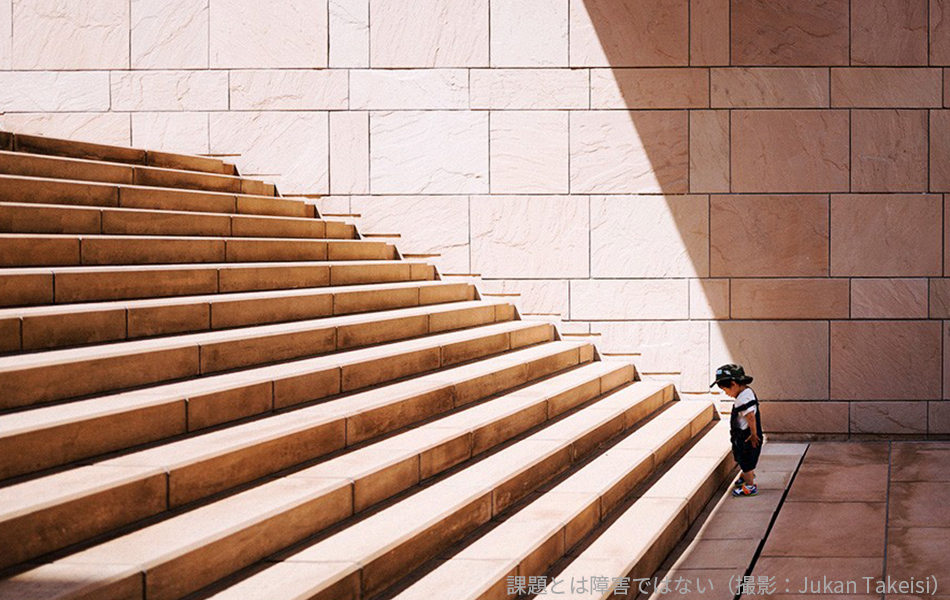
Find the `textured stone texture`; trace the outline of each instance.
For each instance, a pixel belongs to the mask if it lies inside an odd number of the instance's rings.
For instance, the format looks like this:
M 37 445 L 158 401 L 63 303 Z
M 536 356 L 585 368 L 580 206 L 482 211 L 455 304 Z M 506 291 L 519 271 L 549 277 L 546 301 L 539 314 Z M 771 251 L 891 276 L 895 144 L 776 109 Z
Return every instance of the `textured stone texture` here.
M 587 277 L 589 273 L 588 257 L 589 251 L 588 198 L 567 196 L 499 196 L 473 197 L 471 208 L 471 234 L 472 270 L 477 273 L 491 273 L 494 277 L 515 278 Z
M 12 64 L 12 0 L 0 0 L 0 69 L 6 70 L 11 68 Z
M 700 322 L 591 322 L 591 332 L 603 334 L 598 342 L 598 349 L 604 353 L 639 354 L 632 359 L 642 373 L 681 373 L 681 391 L 709 391 L 708 355 L 709 335 L 707 324 Z
M 32 1 L 18 1 L 13 3 L 13 45 L 12 66 L 16 69 L 129 69 L 129 0 L 36 0 Z
M 571 191 L 577 193 L 686 193 L 688 176 L 688 116 L 686 111 L 593 111 L 574 114 L 571 120 Z
M 592 109 L 636 108 L 699 108 L 708 107 L 709 103 L 708 70 L 704 69 L 674 68 L 655 68 L 651 69 L 591 69 L 590 93 Z
M 690 308 L 689 315 L 691 319 L 728 319 L 730 315 L 730 302 L 729 293 L 730 281 L 726 279 L 690 279 L 689 302 Z
M 334 194 L 364 194 L 369 192 L 369 115 L 365 113 L 349 112 L 331 112 L 329 116 L 330 138 L 329 144 L 330 162 L 330 191 Z
M 941 397 L 942 368 L 940 350 L 941 323 L 934 321 L 864 321 L 842 322 L 831 322 L 831 393 L 833 398 L 849 400 L 914 400 L 937 399 Z M 913 365 L 914 377 L 900 377 L 895 370 L 897 356 L 901 365 Z
M 565 69 L 480 69 L 471 71 L 471 109 L 580 109 L 589 107 L 589 77 L 585 71 Z
M 520 294 L 520 297 L 510 297 L 509 299 L 517 303 L 522 311 L 529 313 L 556 314 L 566 318 L 569 308 L 568 295 L 569 280 L 512 280 L 502 279 L 483 281 L 479 288 L 483 294 Z
M 494 0 L 490 5 L 491 47 L 491 67 L 547 67 L 568 65 L 568 3 L 561 0 Z
M 940 69 L 932 68 L 842 68 L 831 70 L 831 102 L 833 107 L 846 108 L 933 108 L 942 107 L 942 77 Z
M 567 193 L 569 176 L 568 115 L 560 111 L 506 111 L 493 113 L 491 117 L 490 148 L 491 192 L 496 193 Z
M 830 86 L 827 69 L 814 68 L 784 68 L 763 67 L 759 68 L 715 68 L 711 70 L 711 106 L 715 108 L 811 108 L 828 107 L 830 103 Z
M 724 65 L 729 64 L 730 41 L 729 36 L 730 27 L 729 18 L 729 0 L 690 0 L 690 64 L 695 66 Z
M 710 276 L 717 277 L 824 276 L 828 274 L 829 233 L 828 226 L 828 198 L 824 196 L 739 196 L 711 196 L 710 227 L 711 263 Z
M 369 0 L 328 0 L 329 20 L 329 52 L 328 63 L 331 68 L 353 68 L 368 67 L 370 55 L 369 44 Z
M 934 318 L 946 319 L 950 318 L 950 279 L 947 278 L 929 279 L 929 317 Z
M 866 65 L 926 65 L 928 61 L 928 0 L 864 0 L 853 5 L 851 13 L 851 64 Z
M 592 196 L 590 209 L 591 277 L 704 277 L 708 275 L 708 197 L 700 195 L 687 196 Z
M 930 111 L 930 190 L 937 192 L 950 192 L 950 110 Z
M 950 65 L 950 3 L 946 0 L 931 0 L 930 5 L 929 31 L 930 35 L 930 57 L 932 65 Z
M 126 145 L 131 144 L 129 115 L 116 113 L 41 113 L 37 114 L 21 113 L 8 113 L 0 117 L 0 128 L 21 133 L 61 138 L 92 141 L 109 144 Z
M 898 319 L 902 318 L 915 319 L 926 319 L 928 315 L 928 281 L 924 279 L 851 279 L 851 317 L 857 319 Z
M 890 194 L 886 195 L 851 195 L 831 196 L 831 274 L 835 276 L 938 276 L 942 274 L 942 208 L 940 195 L 913 195 Z
M 264 3 L 253 0 L 214 0 L 210 5 L 210 67 L 215 68 L 317 68 L 327 66 L 327 12 L 327 0 L 282 0 Z
M 851 406 L 850 425 L 852 434 L 873 433 L 871 434 L 902 434 L 919 435 L 927 432 L 927 402 L 852 402 Z
M 224 71 L 140 71 L 138 72 L 116 72 L 111 74 L 111 102 L 113 110 L 130 111 L 184 111 L 223 110 L 228 108 L 228 73 Z
M 775 110 L 756 111 L 738 110 L 732 112 L 731 161 L 733 192 L 814 192 L 849 191 L 849 116 L 847 111 Z
M 183 69 L 208 67 L 209 28 L 208 0 L 131 0 L 131 68 L 136 69 Z
M 760 404 L 763 423 L 768 422 L 769 431 L 788 433 L 814 433 L 845 434 L 849 433 L 849 402 L 787 402 L 765 402 Z
M 595 280 L 572 280 L 570 316 L 571 320 L 651 320 L 684 319 L 688 318 L 688 279 L 643 279 L 623 280 L 615 279 Z
M 370 109 L 375 110 L 454 109 L 467 108 L 469 102 L 468 71 L 461 69 L 414 69 L 410 70 L 356 70 L 350 72 L 350 108 L 356 110 Z
M 466 112 L 433 112 L 383 112 L 371 114 L 370 122 L 371 156 L 371 191 L 375 194 L 488 193 L 488 115 L 484 113 Z
M 690 191 L 695 193 L 700 192 L 724 193 L 730 190 L 729 146 L 729 111 L 710 111 L 690 111 L 689 126 L 689 179 Z
M 732 0 L 731 18 L 732 52 L 732 64 L 737 65 L 828 66 L 833 65 L 847 65 L 849 60 L 849 0 L 773 0 L 766 2 L 755 0 Z
M 109 109 L 109 73 L 104 71 L 86 72 L 71 72 L 67 71 L 49 72 L 12 71 L 14 72 L 0 72 L 0 112 L 26 112 L 30 111 L 45 112 L 105 111 Z
M 734 362 L 744 365 L 748 373 L 756 378 L 755 387 L 758 397 L 772 400 L 814 400 L 829 398 L 828 377 L 828 360 L 829 344 L 828 323 L 812 321 L 727 321 L 712 323 L 711 330 L 710 370 L 723 364 Z
M 731 316 L 735 319 L 846 319 L 849 315 L 849 282 L 845 279 L 734 279 L 731 283 Z
M 133 113 L 131 129 L 132 135 L 132 145 L 137 147 L 174 152 L 199 153 L 210 153 L 209 140 L 209 116 L 205 113 L 190 113 L 184 112 L 172 113 L 164 112 L 162 113 Z
M 370 3 L 370 36 L 371 64 L 374 68 L 411 67 L 487 67 L 489 52 L 489 17 L 488 0 L 419 0 L 411 3 L 374 1 Z
M 347 72 L 339 70 L 244 70 L 230 72 L 230 109 L 235 110 L 322 110 L 347 108 L 348 90 Z
M 928 111 L 900 110 L 854 110 L 852 114 L 851 178 L 853 192 L 868 192 L 927 191 L 928 181 Z
M 631 66 L 684 66 L 688 64 L 689 0 L 587 0 L 582 2 L 574 1 L 570 3 L 570 66 L 626 67 Z

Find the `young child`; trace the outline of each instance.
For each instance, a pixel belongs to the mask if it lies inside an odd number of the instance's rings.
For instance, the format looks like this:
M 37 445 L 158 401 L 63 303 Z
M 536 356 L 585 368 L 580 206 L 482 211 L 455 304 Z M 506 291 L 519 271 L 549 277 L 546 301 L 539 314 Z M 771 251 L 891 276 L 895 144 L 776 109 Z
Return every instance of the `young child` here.
M 730 419 L 730 433 L 733 457 L 740 467 L 741 473 L 732 495 L 738 497 L 753 496 L 757 494 L 757 487 L 754 480 L 754 471 L 761 451 L 762 433 L 760 415 L 757 409 L 758 402 L 754 391 L 748 386 L 754 378 L 746 375 L 742 366 L 735 364 L 726 364 L 716 370 L 716 379 L 709 387 L 718 385 L 726 394 L 735 400 Z

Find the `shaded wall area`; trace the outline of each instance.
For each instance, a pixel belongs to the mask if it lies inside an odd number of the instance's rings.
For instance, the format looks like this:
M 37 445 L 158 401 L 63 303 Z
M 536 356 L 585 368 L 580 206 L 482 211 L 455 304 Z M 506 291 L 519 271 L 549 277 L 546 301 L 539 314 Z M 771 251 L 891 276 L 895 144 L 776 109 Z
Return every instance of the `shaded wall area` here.
M 230 154 L 247 174 L 283 174 L 276 179 L 285 193 L 320 195 L 324 212 L 358 214 L 363 231 L 399 234 L 403 252 L 434 255 L 443 272 L 481 275 L 483 291 L 519 294 L 524 313 L 561 320 L 563 332 L 595 335 L 602 352 L 633 359 L 644 372 L 671 379 L 687 394 L 706 391 L 712 368 L 730 359 L 744 363 L 755 376 L 771 431 L 841 435 L 950 435 L 947 339 L 950 314 L 944 192 L 950 192 L 950 78 L 950 0 L 278 0 L 0 0 L 0 126 L 6 129 L 190 152 Z

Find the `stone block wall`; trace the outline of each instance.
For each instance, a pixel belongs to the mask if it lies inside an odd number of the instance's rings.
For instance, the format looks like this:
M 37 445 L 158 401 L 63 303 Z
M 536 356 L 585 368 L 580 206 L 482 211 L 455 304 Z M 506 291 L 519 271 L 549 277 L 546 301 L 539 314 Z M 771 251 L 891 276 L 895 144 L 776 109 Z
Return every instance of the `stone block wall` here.
M 324 212 L 359 214 L 363 231 L 400 234 L 403 252 L 433 255 L 444 273 L 481 275 L 483 291 L 519 295 L 523 312 L 556 317 L 570 333 L 594 333 L 603 352 L 633 358 L 644 372 L 674 379 L 684 393 L 704 392 L 716 364 L 739 360 L 756 376 L 768 429 L 793 433 L 914 435 L 950 433 L 950 293 L 945 200 L 950 181 L 950 0 L 155 0 L 0 0 L 0 124 L 4 129 L 198 153 L 232 154 L 245 174 L 275 175 L 284 193 L 321 195 Z

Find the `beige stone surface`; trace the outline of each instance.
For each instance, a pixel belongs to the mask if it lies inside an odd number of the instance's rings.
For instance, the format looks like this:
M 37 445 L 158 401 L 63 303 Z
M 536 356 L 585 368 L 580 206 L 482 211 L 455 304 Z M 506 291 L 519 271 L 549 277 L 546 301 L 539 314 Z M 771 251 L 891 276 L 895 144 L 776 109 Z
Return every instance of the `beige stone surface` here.
M 9 71 L 0 73 L 0 111 L 5 112 L 62 112 L 105 111 L 109 109 L 109 73 L 105 71 L 85 71 L 81 72 L 63 71 Z
M 849 191 L 849 116 L 847 111 L 775 110 L 753 111 L 732 110 L 731 142 L 732 192 L 820 192 Z
M 385 70 L 350 70 L 350 91 L 349 108 L 355 110 L 412 110 L 435 109 L 459 109 L 468 108 L 469 98 L 468 71 L 463 69 L 399 69 Z
M 859 65 L 926 65 L 928 61 L 928 2 L 924 0 L 867 0 L 852 7 L 851 16 L 851 63 Z
M 473 197 L 471 208 L 471 234 L 472 270 L 486 277 L 511 278 L 589 277 L 588 256 L 589 252 L 588 199 L 583 196 L 496 196 Z
M 568 3 L 561 0 L 498 0 L 490 3 L 491 55 L 491 67 L 555 67 L 568 65 Z
M 370 115 L 371 163 L 371 192 L 377 194 L 488 193 L 488 117 L 487 113 L 430 111 L 422 112 L 377 112 Z
M 327 66 L 327 49 L 328 21 L 327 0 L 280 1 L 263 3 L 252 0 L 216 0 L 210 4 L 210 67 L 215 68 L 317 68 Z
M 570 64 L 575 67 L 686 66 L 689 60 L 689 0 L 588 0 L 583 2 L 576 1 L 570 2 Z
M 600 352 L 627 354 L 636 353 L 640 356 L 630 357 L 641 372 L 654 373 L 681 373 L 680 391 L 708 391 L 709 379 L 708 365 L 709 329 L 706 323 L 693 321 L 661 322 L 631 321 L 627 322 L 591 322 L 591 332 L 603 334 L 596 342 Z
M 831 69 L 831 103 L 833 107 L 844 108 L 936 108 L 942 106 L 942 79 L 941 68 L 879 68 L 854 67 Z
M 829 239 L 828 220 L 828 197 L 823 195 L 805 196 L 755 196 L 749 195 L 715 196 L 711 197 L 710 226 L 710 276 L 717 277 L 824 276 L 828 274 Z
M 830 84 L 827 70 L 819 68 L 759 67 L 757 68 L 715 68 L 711 70 L 711 106 L 715 108 L 811 108 L 828 107 L 830 103 Z
M 690 65 L 727 65 L 729 61 L 730 43 L 729 0 L 690 0 Z
M 0 128 L 19 133 L 78 140 L 93 140 L 102 143 L 127 146 L 131 143 L 129 115 L 113 113 L 8 113 L 0 116 Z
M 847 65 L 849 61 L 849 0 L 774 0 L 766 3 L 755 0 L 733 0 L 731 7 L 731 60 L 734 65 L 818 66 Z
M 694 193 L 703 192 L 724 193 L 730 190 L 729 111 L 694 110 L 689 112 L 689 168 L 689 179 L 690 191 Z
M 366 194 L 369 190 L 369 115 L 365 113 L 334 111 L 329 114 L 329 163 L 330 192 L 336 194 Z M 341 212 L 349 212 L 348 209 Z
M 940 347 L 941 325 L 935 321 L 856 321 L 852 322 L 831 322 L 831 393 L 833 399 L 856 400 L 897 400 L 938 399 L 941 395 L 941 364 Z M 914 378 L 894 376 L 895 357 L 899 357 L 902 364 L 913 365 Z
M 561 111 L 499 111 L 492 113 L 490 120 L 490 176 L 492 193 L 567 193 L 569 176 L 568 113 Z
M 209 2 L 202 0 L 131 0 L 131 69 L 179 69 L 208 67 L 209 29 Z
M 929 24 L 930 44 L 930 59 L 932 65 L 950 65 L 950 4 L 945 0 L 932 0 L 930 4 Z
M 370 33 L 370 0 L 328 0 L 329 55 L 328 62 L 330 68 L 352 68 L 369 67 L 370 49 L 369 37 Z
M 731 280 L 731 317 L 735 319 L 846 319 L 849 315 L 849 283 L 847 279 L 808 279 L 804 278 L 788 279 L 775 278 L 765 279 L 748 279 L 743 278 Z
M 928 179 L 928 111 L 916 110 L 853 110 L 852 114 L 851 179 L 853 192 L 872 192 L 927 191 Z
M 851 411 L 850 420 L 851 432 L 855 434 L 869 433 L 874 434 L 904 434 L 919 435 L 927 433 L 927 402 L 852 402 L 850 407 Z
M 928 280 L 923 278 L 915 279 L 873 279 L 851 279 L 851 318 L 891 319 L 895 318 L 924 319 L 928 318 Z
M 831 274 L 835 276 L 941 276 L 942 214 L 942 198 L 938 195 L 887 194 L 883 195 L 834 195 L 831 200 Z
M 950 110 L 936 110 L 930 112 L 930 190 L 937 192 L 950 192 Z
M 224 71 L 131 71 L 129 72 L 112 72 L 111 77 L 111 105 L 113 110 L 126 111 L 174 111 L 223 110 L 228 108 L 228 73 Z
M 475 69 L 470 72 L 471 98 L 471 109 L 585 109 L 589 107 L 589 81 L 587 71 L 573 69 Z
M 572 114 L 570 126 L 571 136 L 571 192 L 576 193 L 686 193 L 688 177 L 688 116 L 686 111 L 591 111 Z
M 143 112 L 131 114 L 131 123 L 132 146 L 172 152 L 209 153 L 209 115 L 205 113 L 181 112 Z
M 728 319 L 730 315 L 730 305 L 729 292 L 730 283 L 729 279 L 704 279 L 690 279 L 689 298 L 690 311 L 688 316 L 692 319 Z
M 479 288 L 483 294 L 520 294 L 520 297 L 510 297 L 506 299 L 517 303 L 522 311 L 528 313 L 543 313 L 556 314 L 566 317 L 569 309 L 568 294 L 569 280 L 511 280 L 501 279 L 499 280 L 486 280 L 481 283 Z
M 648 69 L 591 69 L 590 93 L 592 109 L 685 108 L 701 108 L 709 106 L 709 93 L 708 70 L 695 68 L 652 68 Z
M 708 197 L 700 195 L 684 196 L 591 196 L 590 212 L 591 277 L 644 277 L 648 278 L 671 277 L 704 277 L 708 275 Z
M 411 3 L 370 2 L 370 36 L 371 64 L 374 68 L 425 67 L 487 67 L 489 55 L 489 0 L 419 0 Z
M 0 69 L 6 70 L 11 68 L 12 64 L 12 0 L 2 0 L 0 3 Z
M 347 72 L 342 70 L 243 70 L 231 71 L 229 75 L 230 103 L 230 110 L 311 110 L 346 109 L 348 94 Z
M 687 319 L 689 310 L 688 297 L 689 288 L 687 279 L 600 279 L 570 281 L 571 296 L 570 319 L 575 320 L 644 320 Z
M 129 2 L 125 0 L 37 0 L 28 2 L 14 2 L 12 15 L 14 36 L 13 43 L 12 66 L 16 69 L 129 69 Z
M 847 434 L 849 430 L 849 403 L 824 401 L 814 402 L 801 402 L 788 401 L 784 402 L 765 402 L 760 404 L 763 424 L 768 423 L 769 431 L 788 433 L 818 433 Z
M 748 374 L 756 378 L 754 385 L 759 397 L 771 400 L 820 400 L 829 398 L 828 367 L 829 331 L 827 322 L 807 321 L 723 321 L 711 323 L 710 372 L 725 363 L 738 363 L 744 366 Z

